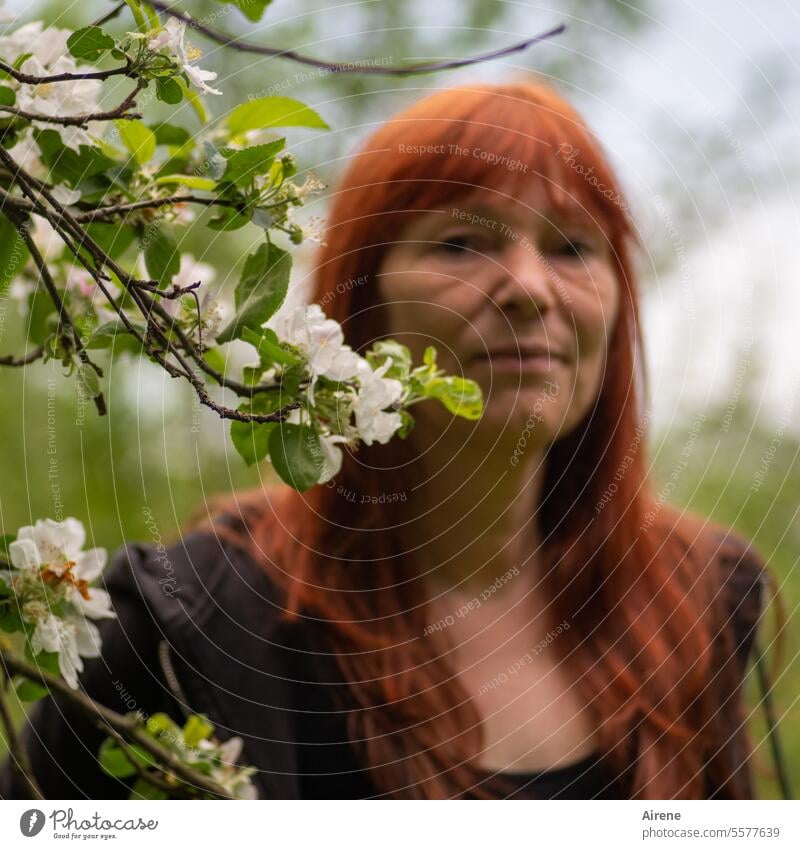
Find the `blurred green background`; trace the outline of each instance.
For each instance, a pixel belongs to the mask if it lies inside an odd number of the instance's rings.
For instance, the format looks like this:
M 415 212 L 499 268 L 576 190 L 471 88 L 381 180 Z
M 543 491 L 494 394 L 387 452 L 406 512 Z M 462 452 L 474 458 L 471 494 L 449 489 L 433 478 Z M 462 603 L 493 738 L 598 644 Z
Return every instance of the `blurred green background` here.
M 554 9 L 534 3 L 457 0 L 353 3 L 334 8 L 315 0 L 276 0 L 260 25 L 252 25 L 232 6 L 189 0 L 180 5 L 218 28 L 330 60 L 383 59 L 392 63 L 459 56 L 494 49 L 566 21 L 569 31 L 554 42 L 478 68 L 413 78 L 320 74 L 287 61 L 230 53 L 196 36 L 191 39 L 204 50 L 203 66 L 217 70 L 225 97 L 207 100 L 217 116 L 252 93 L 293 96 L 314 106 L 333 127 L 332 133 L 289 132 L 289 141 L 300 162 L 331 184 L 362 136 L 394 110 L 430 90 L 467 80 L 500 79 L 531 70 L 545 76 L 582 110 L 608 150 L 626 188 L 646 246 L 641 262 L 652 428 L 650 444 L 655 482 L 670 489 L 668 499 L 733 526 L 752 540 L 769 563 L 790 618 L 800 602 L 799 433 L 794 413 L 800 367 L 795 345 L 798 290 L 797 211 L 790 191 L 798 176 L 797 127 L 791 116 L 800 91 L 782 4 L 766 2 L 756 12 L 711 1 L 700 12 L 685 3 L 567 0 Z M 194 403 L 191 391 L 150 364 L 122 356 L 108 368 L 107 417 L 76 406 L 74 386 L 52 364 L 0 370 L 0 393 L 8 402 L 0 424 L 0 525 L 4 534 L 41 517 L 74 515 L 84 521 L 92 544 L 112 550 L 126 540 L 150 538 L 144 508 L 153 513 L 161 536 L 168 540 L 211 495 L 257 484 L 266 470 L 248 469 L 229 447 L 226 425 Z M 776 685 L 776 704 L 795 788 L 800 787 L 800 722 L 796 628 L 788 627 Z M 197 258 L 231 270 L 232 282 L 253 235 L 239 230 L 214 243 L 190 234 L 187 245 Z M 61 26 L 82 25 L 111 7 L 96 0 L 63 11 L 63 4 L 10 1 L 11 10 Z M 759 790 L 761 797 L 777 798 L 760 712 L 751 728 L 760 745 Z M 22 351 L 23 321 L 13 320 L 18 304 L 3 298 L 6 310 L 0 354 Z M 295 256 L 300 292 L 308 257 L 302 248 Z M 308 211 L 324 216 L 324 197 Z M 119 19 L 105 26 L 117 34 L 124 26 Z M 769 646 L 774 631 L 767 625 L 762 640 Z

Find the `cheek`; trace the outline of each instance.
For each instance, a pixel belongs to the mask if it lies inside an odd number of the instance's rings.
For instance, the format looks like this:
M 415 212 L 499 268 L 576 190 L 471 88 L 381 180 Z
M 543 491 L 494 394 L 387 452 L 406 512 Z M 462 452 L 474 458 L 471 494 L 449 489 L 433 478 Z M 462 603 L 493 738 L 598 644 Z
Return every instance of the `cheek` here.
M 421 362 L 424 350 L 430 344 L 437 348 L 439 365 L 450 373 L 461 374 L 468 352 L 463 341 L 469 338 L 472 315 L 480 309 L 481 299 L 478 292 L 473 292 L 460 279 L 430 272 L 413 269 L 401 273 L 385 272 L 379 278 L 379 291 L 383 303 L 381 307 L 389 335 L 409 348 L 416 364 Z
M 610 276 L 573 292 L 570 318 L 573 322 L 576 339 L 576 365 L 573 375 L 573 398 L 569 418 L 577 420 L 583 417 L 599 393 L 605 373 L 609 344 L 619 315 L 619 296 L 617 282 Z

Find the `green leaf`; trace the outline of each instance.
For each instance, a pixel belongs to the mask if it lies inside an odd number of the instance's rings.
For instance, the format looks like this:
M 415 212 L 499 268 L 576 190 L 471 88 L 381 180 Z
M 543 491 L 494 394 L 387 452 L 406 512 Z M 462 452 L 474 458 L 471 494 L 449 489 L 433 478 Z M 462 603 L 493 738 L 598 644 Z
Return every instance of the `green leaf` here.
M 233 445 L 237 452 L 247 465 L 251 466 L 263 460 L 268 455 L 270 435 L 278 424 L 273 422 L 244 422 L 233 419 L 230 432 Z M 252 404 L 243 405 L 239 407 L 240 411 L 269 414 L 280 409 L 280 396 L 278 391 L 274 393 L 260 393 L 253 398 Z
M 54 182 L 68 182 L 73 188 L 82 181 L 96 175 L 105 174 L 116 166 L 114 161 L 94 147 L 81 146 L 79 153 L 64 146 L 56 130 L 41 130 L 35 133 L 42 160 L 49 168 Z
M 285 139 L 279 139 L 272 142 L 234 151 L 227 155 L 227 166 L 221 181 L 242 185 L 246 185 L 256 176 L 268 172 L 276 156 L 283 148 L 285 144 Z
M 120 135 L 120 139 L 139 165 L 144 165 L 154 156 L 156 148 L 156 136 L 141 120 L 125 120 L 119 119 L 114 122 Z
M 19 610 L 15 606 L 6 610 L 0 609 L 0 630 L 9 633 L 17 633 L 24 632 L 24 625 Z
M 248 465 L 253 465 L 267 457 L 269 438 L 272 431 L 278 424 L 274 422 L 245 422 L 234 420 L 231 424 L 231 438 L 237 452 Z M 264 391 L 254 395 L 251 401 L 238 407 L 239 411 L 261 414 L 267 414 L 274 413 L 293 401 L 294 397 L 290 397 L 277 388 L 269 391 Z
M 167 793 L 150 782 L 143 778 L 139 778 L 133 785 L 129 796 L 129 800 L 143 799 L 152 800 L 164 800 L 169 798 Z
M 258 332 L 248 327 L 244 327 L 241 336 L 243 340 L 253 345 L 258 352 L 262 368 L 266 369 L 276 364 L 285 365 L 300 365 L 304 360 L 293 352 L 282 347 L 275 332 L 269 328 L 264 329 L 263 332 Z
M 98 26 L 88 26 L 77 30 L 68 37 L 67 44 L 69 51 L 75 58 L 82 59 L 92 62 L 98 59 L 105 51 L 115 47 L 115 40 Z
M 425 387 L 426 396 L 440 400 L 451 413 L 469 420 L 475 420 L 480 418 L 483 408 L 483 399 L 481 390 L 478 384 L 474 381 L 454 376 L 440 378 L 436 378 L 428 383 Z
M 89 234 L 112 259 L 119 258 L 135 239 L 135 230 L 127 224 L 118 223 L 92 222 L 84 226 Z
M 385 377 L 398 379 L 404 382 L 408 380 L 411 369 L 412 358 L 409 349 L 404 345 L 392 339 L 386 339 L 376 342 L 367 354 L 367 360 L 374 369 L 382 365 L 389 356 L 392 360 L 392 364 L 386 372 Z
M 232 320 L 216 338 L 217 342 L 222 343 L 241 337 L 244 327 L 258 329 L 275 313 L 284 301 L 288 287 L 291 268 L 291 254 L 270 243 L 265 243 L 247 257 L 240 280 L 235 291 L 235 314 Z
M 216 187 L 216 181 L 212 179 L 204 177 L 190 175 L 176 174 L 170 174 L 156 178 L 155 182 L 158 184 L 177 184 L 184 185 L 193 189 L 210 191 Z
M 77 379 L 90 397 L 96 397 L 100 392 L 99 378 L 95 370 L 89 365 L 79 362 L 77 368 Z
M 13 106 L 16 101 L 16 96 L 14 90 L 6 86 L 0 86 L 0 105 L 5 106 Z
M 188 130 L 182 127 L 176 126 L 167 122 L 148 126 L 155 135 L 157 144 L 176 147 L 182 146 L 191 140 L 191 135 Z
M 29 643 L 26 647 L 26 653 L 32 660 L 35 666 L 40 670 L 56 676 L 60 677 L 59 654 L 58 652 L 41 651 L 34 656 L 30 649 Z
M 232 135 L 238 135 L 247 131 L 277 127 L 298 126 L 325 129 L 330 129 L 325 121 L 312 109 L 299 101 L 285 97 L 265 97 L 242 104 L 233 109 L 227 118 L 227 124 Z
M 236 6 L 250 21 L 257 22 L 261 20 L 265 10 L 270 4 L 272 0 L 233 0 Z
M 283 481 L 299 491 L 305 491 L 318 482 L 323 470 L 323 455 L 318 435 L 310 426 L 281 423 L 271 433 L 269 443 L 269 455 L 274 468 Z
M 136 754 L 129 749 L 130 759 L 114 739 L 106 738 L 101 745 L 98 755 L 100 765 L 103 771 L 114 777 L 121 778 L 127 778 L 137 774 L 137 768 L 130 758 L 137 759 Z M 146 761 L 143 766 L 149 765 Z
M 208 172 L 210 176 L 216 180 L 220 180 L 227 167 L 227 161 L 217 148 L 208 139 L 203 139 L 203 170 Z
M 248 207 L 240 210 L 234 207 L 224 207 L 219 209 L 219 214 L 208 222 L 209 229 L 220 231 L 232 231 L 240 228 L 246 225 L 251 219 L 251 209 Z
M 178 76 L 172 78 L 179 86 L 184 96 L 192 107 L 197 115 L 202 125 L 208 124 L 209 117 L 202 100 L 194 90 L 190 88 L 182 77 Z
M 156 78 L 156 95 L 159 100 L 170 105 L 175 105 L 181 102 L 183 98 L 183 91 L 181 87 L 174 78 L 166 77 L 166 78 Z
M 205 740 L 212 736 L 214 726 L 204 717 L 194 714 L 189 717 L 184 726 L 183 732 L 185 744 L 190 747 L 195 748 L 201 740 Z
M 56 308 L 49 294 L 40 287 L 30 293 L 28 300 L 29 311 L 27 325 L 28 341 L 34 344 L 42 344 L 51 335 L 57 324 L 57 315 Z M 63 290 L 59 289 L 58 291 L 63 295 Z
M 151 715 L 146 722 L 146 729 L 151 736 L 158 738 L 165 737 L 170 746 L 174 747 L 181 738 L 182 731 L 179 727 L 169 715 L 163 712 L 158 712 Z
M 18 698 L 22 701 L 36 701 L 50 694 L 50 690 L 37 682 L 27 679 L 23 679 L 16 684 L 15 689 Z
M 164 287 L 168 285 L 180 267 L 180 254 L 177 242 L 170 228 L 162 222 L 147 230 L 145 238 L 144 257 L 148 273 Z
M 140 342 L 127 328 L 119 318 L 104 323 L 96 327 L 85 346 L 90 349 L 98 349 L 113 348 L 116 354 L 123 350 L 128 350 L 134 353 L 139 353 L 142 349 Z M 147 328 L 144 324 L 135 322 L 130 322 L 143 336 Z

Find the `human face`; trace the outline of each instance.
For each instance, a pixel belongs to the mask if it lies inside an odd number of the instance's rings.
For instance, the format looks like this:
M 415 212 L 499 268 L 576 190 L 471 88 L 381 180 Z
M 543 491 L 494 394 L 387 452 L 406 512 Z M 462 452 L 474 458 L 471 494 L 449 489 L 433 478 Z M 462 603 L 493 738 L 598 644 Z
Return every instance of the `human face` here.
M 540 184 L 532 181 L 514 198 L 486 190 L 470 193 L 461 203 L 415 214 L 384 255 L 378 274 L 379 290 L 387 311 L 390 335 L 409 346 L 417 362 L 428 344 L 438 348 L 440 365 L 445 371 L 477 380 L 484 393 L 485 412 L 478 426 L 498 432 L 498 428 L 517 436 L 526 427 L 531 439 L 544 446 L 569 433 L 584 417 L 596 399 L 602 383 L 608 346 L 619 311 L 619 286 L 606 236 L 588 213 L 578 209 L 566 219 L 551 209 Z M 445 425 L 446 415 L 433 404 L 424 404 L 414 410 Z

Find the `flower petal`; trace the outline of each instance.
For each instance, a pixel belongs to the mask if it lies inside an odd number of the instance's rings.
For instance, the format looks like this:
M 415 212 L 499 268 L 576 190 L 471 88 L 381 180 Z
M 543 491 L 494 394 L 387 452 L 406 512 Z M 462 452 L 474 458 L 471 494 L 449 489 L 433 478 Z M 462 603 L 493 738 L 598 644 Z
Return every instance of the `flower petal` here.
M 32 539 L 18 539 L 9 544 L 9 555 L 13 566 L 19 570 L 38 570 L 41 564 L 40 554 L 36 544 Z

